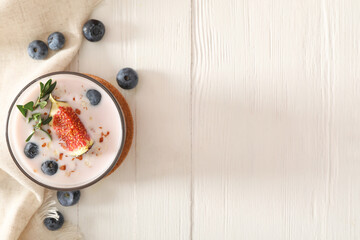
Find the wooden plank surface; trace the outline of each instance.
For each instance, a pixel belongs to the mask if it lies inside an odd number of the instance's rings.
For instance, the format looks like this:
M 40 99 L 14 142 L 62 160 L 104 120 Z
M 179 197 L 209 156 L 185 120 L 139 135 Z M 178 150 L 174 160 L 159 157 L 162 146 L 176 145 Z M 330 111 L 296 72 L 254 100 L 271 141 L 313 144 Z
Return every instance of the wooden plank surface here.
M 118 71 L 125 67 L 131 67 L 137 70 L 140 79 L 137 88 L 131 91 L 121 90 L 130 105 L 135 121 L 135 136 L 131 152 L 121 167 L 113 174 L 94 186 L 83 191 L 84 196 L 78 207 L 78 224 L 87 239 L 188 239 L 190 232 L 190 126 L 190 43 L 190 2 L 171 3 L 163 0 L 140 2 L 130 1 L 103 1 L 91 17 L 103 21 L 106 27 L 106 33 L 101 42 L 95 43 L 84 41 L 78 58 L 71 67 L 75 70 L 100 76 L 117 86 L 115 79 Z
M 194 49 L 193 88 L 193 152 L 194 224 L 193 239 L 359 239 L 359 204 L 355 203 L 359 193 L 359 177 L 351 167 L 358 169 L 359 164 L 353 160 L 360 157 L 356 148 L 349 146 L 352 137 L 358 136 L 358 128 L 354 122 L 359 116 L 354 103 L 359 102 L 358 75 L 354 61 L 359 60 L 359 17 L 353 14 L 360 9 L 356 1 L 226 1 L 207 1 L 195 0 L 193 4 L 193 45 Z
M 320 64 L 320 13 L 318 3 L 308 0 L 304 9 L 293 2 L 279 1 L 275 4 L 269 1 L 233 1 L 226 5 L 221 1 L 194 1 L 193 9 L 194 23 L 193 44 L 194 48 L 193 89 L 193 123 L 194 225 L 194 239 L 246 239 L 314 239 L 317 227 L 312 216 L 313 198 L 323 197 L 321 190 L 325 187 L 327 171 L 326 153 L 326 143 L 329 137 L 323 127 L 327 120 L 327 99 L 320 96 L 327 86 L 322 83 L 321 74 L 313 64 Z M 305 9 L 314 8 L 314 13 L 308 17 Z M 308 40 L 306 32 L 313 34 Z
M 116 71 L 124 67 L 133 67 L 139 72 L 140 82 L 136 89 L 129 91 L 121 90 L 134 112 L 136 132 L 133 148 L 122 166 L 111 176 L 84 191 L 80 204 L 75 208 L 63 209 L 69 220 L 77 223 L 87 239 L 225 239 L 275 239 L 314 239 L 318 240 L 360 239 L 360 153 L 358 146 L 360 142 L 360 107 L 360 71 L 358 67 L 360 60 L 360 5 L 359 1 L 311 0 L 225 0 L 148 1 L 116 0 L 103 0 L 91 17 L 104 21 L 107 31 L 103 41 L 96 43 L 84 42 L 79 55 L 70 66 L 71 70 L 95 74 L 115 84 Z

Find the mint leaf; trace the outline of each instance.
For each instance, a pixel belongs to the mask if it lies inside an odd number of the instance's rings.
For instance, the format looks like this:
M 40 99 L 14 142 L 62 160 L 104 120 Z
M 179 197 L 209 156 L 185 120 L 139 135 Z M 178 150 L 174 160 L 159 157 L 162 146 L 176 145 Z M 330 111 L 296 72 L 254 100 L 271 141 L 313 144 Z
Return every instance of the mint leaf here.
M 42 109 L 47 105 L 47 101 L 41 101 L 39 104 L 41 109 Z
M 36 121 L 37 121 L 41 114 L 40 113 L 36 113 L 32 115 L 32 118 Z
M 24 105 L 17 105 L 17 107 L 24 117 L 26 117 L 28 111 L 33 111 L 40 106 L 41 109 L 43 109 L 47 106 L 48 100 L 52 91 L 55 89 L 57 82 L 52 83 L 52 79 L 49 79 L 45 84 L 41 82 L 40 83 L 40 93 L 35 103 L 31 101 L 29 102 Z M 50 139 L 52 139 L 50 134 L 42 128 L 42 126 L 48 124 L 52 121 L 52 117 L 48 116 L 45 120 L 41 118 L 41 113 L 34 113 L 28 118 L 28 122 L 31 122 L 33 119 L 35 122 L 33 126 L 33 131 L 28 137 L 26 140 L 27 143 L 32 137 L 37 130 L 41 130 L 42 131 L 48 135 Z
M 34 134 L 35 133 L 35 129 L 28 137 L 26 140 L 26 142 L 30 141 L 30 140 Z
M 50 122 L 52 119 L 52 117 L 49 117 L 43 121 L 42 124 L 45 125 L 49 123 L 50 123 Z
M 56 87 L 56 83 L 58 82 L 54 82 L 54 83 L 50 85 L 48 90 L 47 90 L 46 94 L 50 94 L 54 89 Z
M 50 79 L 45 83 L 44 90 L 46 91 L 49 87 L 51 85 L 52 79 Z
M 43 91 L 41 93 L 41 98 L 43 98 L 47 95 L 49 94 L 55 89 L 57 81 L 56 83 L 55 81 L 52 85 L 51 82 L 52 80 L 50 79 L 45 85 Z
M 45 96 L 47 91 L 48 91 L 49 88 L 52 82 L 52 79 L 49 79 L 45 84 L 44 88 L 43 89 L 43 96 Z
M 40 83 L 40 92 L 43 92 L 44 86 L 44 85 L 41 81 Z
M 33 110 L 34 103 L 35 102 L 31 101 L 27 103 L 23 106 L 23 107 L 28 110 L 33 111 L 34 109 Z
M 34 129 L 38 129 L 41 128 L 42 122 L 42 118 L 40 118 L 34 127 Z
M 17 105 L 17 107 L 24 117 L 26 117 L 27 113 L 27 109 L 25 109 L 23 105 Z
M 35 113 L 34 115 L 33 113 L 31 117 L 29 117 L 28 121 L 29 123 L 32 119 L 33 120 L 37 121 L 41 114 L 39 113 Z

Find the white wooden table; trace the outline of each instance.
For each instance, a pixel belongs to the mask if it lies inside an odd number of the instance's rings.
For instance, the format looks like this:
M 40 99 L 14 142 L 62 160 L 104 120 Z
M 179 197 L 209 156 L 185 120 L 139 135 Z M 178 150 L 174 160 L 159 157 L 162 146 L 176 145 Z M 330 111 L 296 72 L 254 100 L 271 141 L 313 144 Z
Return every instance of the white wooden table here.
M 272 240 L 292 239 L 343 240 L 360 239 L 360 2 L 355 0 L 191 0 L 103 0 L 91 17 L 105 22 L 106 34 L 101 42 L 93 43 L 85 41 L 78 56 L 68 69 L 100 76 L 115 84 L 116 73 L 123 67 L 132 67 L 139 72 L 140 81 L 136 89 L 129 91 L 121 90 L 129 103 L 135 118 L 136 133 L 131 152 L 121 167 L 113 174 L 92 187 L 82 191 L 82 197 L 78 207 L 63 209 L 66 219 L 78 224 L 86 239 L 129 239 L 174 240 L 178 239 L 215 240 L 241 239 Z

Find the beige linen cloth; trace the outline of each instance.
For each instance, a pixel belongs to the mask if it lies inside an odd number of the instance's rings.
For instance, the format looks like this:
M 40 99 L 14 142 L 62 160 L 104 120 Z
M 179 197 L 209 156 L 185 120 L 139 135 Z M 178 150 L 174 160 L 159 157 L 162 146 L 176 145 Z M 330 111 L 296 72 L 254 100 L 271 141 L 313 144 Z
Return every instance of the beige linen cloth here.
M 62 229 L 55 231 L 50 231 L 45 228 L 41 220 L 39 209 L 42 205 L 45 197 L 48 193 L 45 189 L 33 183 L 23 175 L 13 162 L 7 148 L 5 137 L 5 128 L 8 110 L 11 103 L 16 95 L 28 82 L 41 75 L 53 71 L 64 70 L 78 51 L 83 39 L 82 32 L 82 26 L 88 18 L 91 12 L 99 1 L 95 0 L 0 0 L 0 7 L 0 134 L 0 239 L 29 239 L 33 240 L 52 239 L 77 239 L 81 238 L 76 229 L 67 222 Z M 33 60 L 28 56 L 27 47 L 30 42 L 37 39 L 46 42 L 48 35 L 56 30 L 65 34 L 66 42 L 64 48 L 57 52 L 49 50 L 49 54 L 46 60 Z

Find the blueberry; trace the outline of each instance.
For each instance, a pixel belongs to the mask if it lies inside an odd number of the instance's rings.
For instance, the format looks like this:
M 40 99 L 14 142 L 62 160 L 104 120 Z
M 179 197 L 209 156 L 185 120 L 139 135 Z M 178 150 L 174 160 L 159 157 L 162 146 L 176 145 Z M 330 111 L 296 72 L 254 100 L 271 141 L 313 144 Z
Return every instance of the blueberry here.
M 55 32 L 51 34 L 50 34 L 47 41 L 48 41 L 48 45 L 51 50 L 57 50 L 62 49 L 65 43 L 65 38 L 63 34 L 59 32 Z
M 43 41 L 37 40 L 34 41 L 29 44 L 29 45 L 27 50 L 30 57 L 38 60 L 46 58 L 46 57 L 48 54 L 48 48 L 46 44 Z
M 56 219 L 51 217 L 45 218 L 43 222 L 47 229 L 51 231 L 54 231 L 59 229 L 63 226 L 64 222 L 64 218 L 62 214 L 58 211 L 57 212 L 58 216 L 59 214 L 59 218 L 57 221 Z
M 101 96 L 100 92 L 94 89 L 91 89 L 87 91 L 86 96 L 89 100 L 91 105 L 98 105 L 101 100 Z
M 58 191 L 57 194 L 57 198 L 59 202 L 62 206 L 70 206 L 74 205 L 79 201 L 80 197 L 80 191 L 78 190 L 74 191 Z
M 37 155 L 38 155 L 39 151 L 39 149 L 38 145 L 32 142 L 29 142 L 25 145 L 24 152 L 27 157 L 32 159 L 33 158 Z
M 119 86 L 124 89 L 131 89 L 135 87 L 138 83 L 138 76 L 136 72 L 131 68 L 122 68 L 118 73 L 116 79 Z
M 104 24 L 100 21 L 94 19 L 90 19 L 84 24 L 83 29 L 83 34 L 85 38 L 89 41 L 94 42 L 100 41 L 104 35 L 105 33 L 105 28 Z
M 46 160 L 48 161 L 43 162 L 41 166 L 41 170 L 42 170 L 44 174 L 50 175 L 54 175 L 57 171 L 58 169 L 58 165 L 55 161 L 51 160 Z

